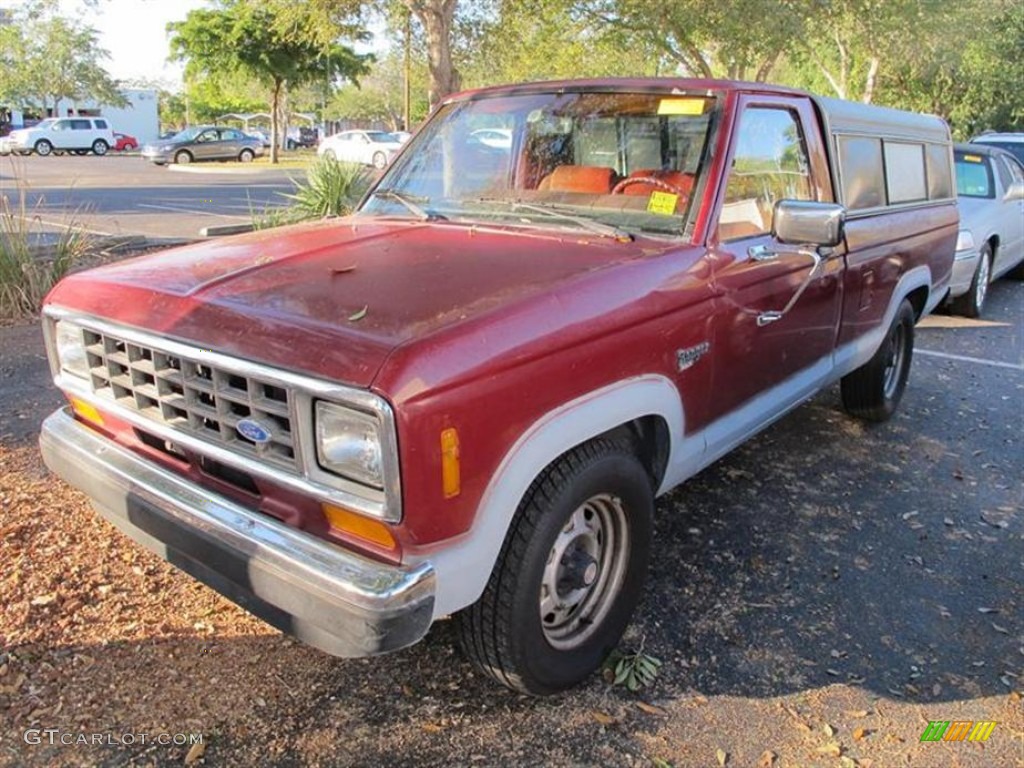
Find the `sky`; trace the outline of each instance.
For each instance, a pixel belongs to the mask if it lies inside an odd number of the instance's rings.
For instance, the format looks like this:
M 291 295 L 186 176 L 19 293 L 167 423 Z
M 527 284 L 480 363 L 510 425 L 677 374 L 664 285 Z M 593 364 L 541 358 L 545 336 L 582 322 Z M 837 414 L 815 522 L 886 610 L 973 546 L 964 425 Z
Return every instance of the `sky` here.
M 111 55 L 103 64 L 113 78 L 121 80 L 144 78 L 150 80 L 162 81 L 173 89 L 181 84 L 182 65 L 167 62 L 168 48 L 166 26 L 169 22 L 183 20 L 189 11 L 207 5 L 206 0 L 98 0 L 92 8 L 77 0 L 60 0 L 60 15 L 83 19 L 98 31 L 101 44 Z M 20 5 L 19 0 L 0 0 L 0 7 L 12 8 Z

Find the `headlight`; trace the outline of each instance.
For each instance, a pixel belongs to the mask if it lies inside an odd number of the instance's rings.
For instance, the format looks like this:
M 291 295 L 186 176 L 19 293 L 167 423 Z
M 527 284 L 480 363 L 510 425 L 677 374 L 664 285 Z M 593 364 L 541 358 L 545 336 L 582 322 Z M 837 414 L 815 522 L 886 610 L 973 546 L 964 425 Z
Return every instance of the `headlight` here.
M 65 320 L 57 321 L 54 333 L 57 357 L 62 371 L 83 378 L 89 378 L 89 368 L 83 333 L 83 329 L 79 326 Z
M 959 230 L 956 246 L 956 250 L 961 251 L 975 248 L 975 243 L 972 235 L 969 230 Z
M 381 424 L 374 416 L 331 403 L 317 401 L 316 406 L 316 437 L 318 462 L 323 469 L 377 489 L 383 489 Z

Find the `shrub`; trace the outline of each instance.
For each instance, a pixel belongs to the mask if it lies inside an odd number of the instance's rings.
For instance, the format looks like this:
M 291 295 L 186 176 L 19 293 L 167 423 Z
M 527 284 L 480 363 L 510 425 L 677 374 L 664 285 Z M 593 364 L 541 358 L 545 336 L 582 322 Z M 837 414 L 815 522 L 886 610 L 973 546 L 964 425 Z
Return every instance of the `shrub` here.
M 295 193 L 285 196 L 294 201 L 294 207 L 303 218 L 321 218 L 325 216 L 342 216 L 351 212 L 368 189 L 370 182 L 370 177 L 366 168 L 358 164 L 341 162 L 330 156 L 319 158 L 308 170 L 306 183 L 299 185 Z

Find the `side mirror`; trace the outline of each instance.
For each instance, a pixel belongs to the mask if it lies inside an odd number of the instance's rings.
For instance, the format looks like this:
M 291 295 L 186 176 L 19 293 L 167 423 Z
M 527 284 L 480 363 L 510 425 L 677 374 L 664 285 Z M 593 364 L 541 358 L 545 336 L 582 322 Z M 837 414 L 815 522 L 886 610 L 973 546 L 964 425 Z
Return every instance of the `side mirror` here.
M 808 201 L 782 200 L 776 203 L 774 211 L 772 235 L 782 243 L 798 245 L 811 245 L 823 247 L 834 247 L 842 243 L 846 209 L 838 204 Z
M 1014 181 L 1009 186 L 1004 196 L 1004 200 L 1007 201 L 1024 200 L 1024 182 L 1020 181 Z

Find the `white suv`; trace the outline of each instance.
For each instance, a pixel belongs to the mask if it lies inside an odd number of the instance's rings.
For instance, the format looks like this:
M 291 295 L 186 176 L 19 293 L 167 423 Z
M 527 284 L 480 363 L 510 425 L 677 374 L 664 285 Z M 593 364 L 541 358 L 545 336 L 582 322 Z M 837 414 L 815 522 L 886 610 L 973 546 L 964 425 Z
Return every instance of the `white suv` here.
M 41 156 L 48 156 L 55 150 L 78 154 L 85 154 L 90 151 L 103 156 L 116 143 L 108 120 L 101 118 L 69 117 L 47 119 L 32 127 L 13 131 L 8 136 L 12 152 L 24 154 L 36 153 Z
M 1012 153 L 1024 166 L 1024 133 L 1004 133 L 988 132 L 976 136 L 970 140 L 970 143 L 984 144 L 997 147 Z

